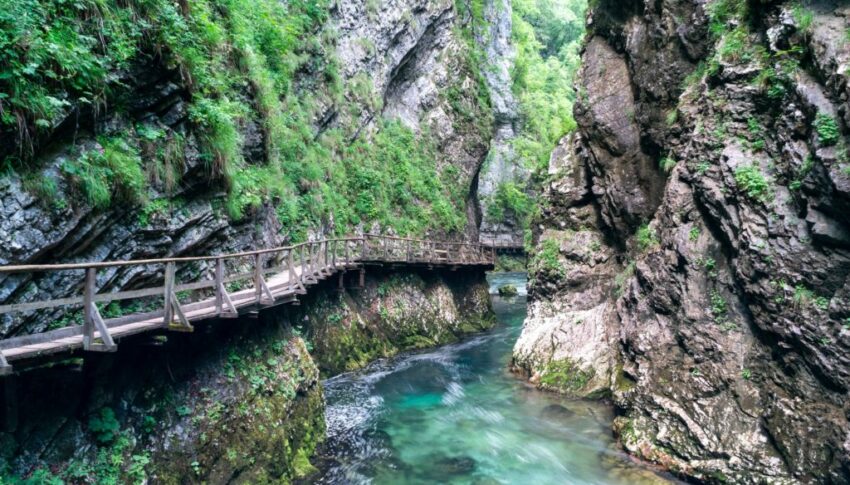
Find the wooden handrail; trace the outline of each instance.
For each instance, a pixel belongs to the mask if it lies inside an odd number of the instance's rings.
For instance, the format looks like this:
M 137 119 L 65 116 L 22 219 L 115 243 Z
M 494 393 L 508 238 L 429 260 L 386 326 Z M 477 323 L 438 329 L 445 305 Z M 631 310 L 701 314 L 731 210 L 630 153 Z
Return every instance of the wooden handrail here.
M 80 270 L 93 268 L 100 269 L 113 267 L 175 263 L 183 263 L 203 261 L 213 261 L 217 259 L 232 259 L 260 255 L 297 249 L 303 246 L 331 240 L 324 239 L 319 241 L 311 241 L 300 243 L 295 245 L 243 252 L 218 255 L 165 258 L 138 260 L 112 261 L 81 263 L 72 263 L 41 265 L 18 265 L 0 266 L 0 273 L 38 272 L 51 271 Z M 362 237 L 335 238 L 333 241 L 355 242 L 364 241 Z

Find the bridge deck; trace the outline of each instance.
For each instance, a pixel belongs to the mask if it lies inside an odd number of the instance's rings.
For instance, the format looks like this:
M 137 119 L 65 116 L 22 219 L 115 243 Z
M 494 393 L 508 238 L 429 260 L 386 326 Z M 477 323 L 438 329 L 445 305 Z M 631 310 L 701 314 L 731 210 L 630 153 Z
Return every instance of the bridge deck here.
M 31 314 L 35 311 L 68 305 L 83 305 L 83 324 L 40 333 L 0 340 L 0 375 L 12 373 L 11 362 L 82 349 L 90 351 L 116 351 L 118 340 L 139 333 L 163 330 L 191 332 L 193 323 L 212 318 L 230 318 L 278 305 L 297 302 L 298 296 L 306 294 L 308 287 L 341 271 L 356 269 L 361 271 L 364 265 L 440 267 L 475 267 L 492 268 L 495 261 L 495 249 L 478 244 L 431 241 L 368 235 L 361 238 L 331 239 L 300 244 L 295 246 L 217 256 L 49 265 L 11 266 L 0 267 L 0 273 L 34 273 L 85 270 L 84 295 L 44 301 L 31 301 L 0 305 L 0 313 L 16 313 Z M 102 293 L 96 292 L 97 272 L 107 269 L 163 265 L 163 286 L 129 291 Z M 154 297 L 162 297 L 162 310 L 132 314 L 110 319 L 102 319 L 96 303 Z M 214 264 L 216 278 L 178 285 L 176 274 L 177 266 L 191 263 Z M 213 291 L 213 296 L 203 295 L 194 302 L 180 303 L 177 292 Z M 226 288 L 226 284 L 252 279 L 253 287 L 230 292 Z M 238 272 L 244 265 L 245 258 L 251 260 L 252 272 Z M 230 262 L 233 275 L 225 275 L 226 262 Z

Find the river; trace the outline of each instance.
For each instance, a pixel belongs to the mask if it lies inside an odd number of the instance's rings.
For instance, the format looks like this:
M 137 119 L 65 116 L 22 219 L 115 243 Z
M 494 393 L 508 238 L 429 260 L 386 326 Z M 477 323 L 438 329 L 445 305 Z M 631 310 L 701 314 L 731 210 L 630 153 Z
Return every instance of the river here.
M 373 363 L 362 371 L 333 377 L 325 382 L 327 433 L 320 483 L 427 484 L 648 484 L 670 482 L 638 465 L 617 449 L 611 433 L 612 409 L 603 403 L 570 400 L 534 389 L 507 371 L 513 345 L 519 334 L 526 311 L 525 273 L 497 273 L 488 276 L 498 324 L 493 330 L 459 343 Z M 494 294 L 498 286 L 508 283 L 518 286 L 520 296 L 504 299 Z

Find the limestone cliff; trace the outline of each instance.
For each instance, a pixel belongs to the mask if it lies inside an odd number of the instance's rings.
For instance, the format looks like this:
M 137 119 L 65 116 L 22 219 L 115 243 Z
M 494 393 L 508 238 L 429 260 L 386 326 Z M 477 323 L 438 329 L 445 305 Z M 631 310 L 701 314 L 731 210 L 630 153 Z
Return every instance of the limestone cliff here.
M 552 155 L 543 211 L 536 228 L 537 254 L 532 264 L 530 315 L 514 353 L 514 365 L 540 385 L 579 395 L 610 394 L 618 408 L 615 429 L 627 451 L 690 478 L 717 483 L 845 483 L 850 481 L 850 428 L 847 393 L 850 388 L 848 276 L 850 272 L 850 165 L 846 146 L 850 11 L 840 2 L 791 3 L 718 1 L 597 2 L 590 11 L 575 113 L 579 127 Z

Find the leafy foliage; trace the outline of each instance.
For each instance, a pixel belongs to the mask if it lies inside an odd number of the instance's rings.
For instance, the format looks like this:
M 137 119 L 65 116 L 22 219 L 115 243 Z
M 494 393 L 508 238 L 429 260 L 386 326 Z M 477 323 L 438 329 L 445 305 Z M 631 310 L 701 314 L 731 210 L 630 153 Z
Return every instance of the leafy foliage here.
M 760 201 L 764 201 L 768 199 L 771 192 L 770 183 L 766 177 L 756 165 L 747 165 L 735 168 L 734 176 L 736 183 L 749 197 Z
M 524 226 L 527 226 L 534 207 L 533 201 L 530 196 L 523 191 L 514 182 L 503 182 L 498 186 L 496 191 L 486 208 L 487 212 L 487 216 L 490 220 L 499 221 L 504 220 L 506 216 L 512 216 Z
M 837 144 L 841 136 L 840 130 L 837 123 L 833 117 L 825 113 L 818 113 L 814 122 L 814 126 L 820 143 L 826 146 L 832 146 Z
M 120 426 L 112 409 L 108 408 L 102 408 L 89 418 L 88 427 L 90 432 L 94 434 L 97 441 L 101 444 L 107 444 L 112 442 L 118 435 Z
M 647 224 L 642 224 L 639 228 L 636 234 L 636 239 L 638 246 L 641 251 L 645 251 L 660 244 L 658 238 L 654 230 Z
M 512 41 L 517 52 L 512 74 L 513 90 L 519 102 L 522 124 L 519 135 L 514 145 L 519 158 L 526 166 L 539 170 L 546 169 L 551 151 L 561 138 L 576 127 L 572 114 L 572 107 L 575 96 L 573 81 L 580 62 L 579 51 L 584 32 L 584 13 L 587 7 L 586 0 L 514 0 Z

